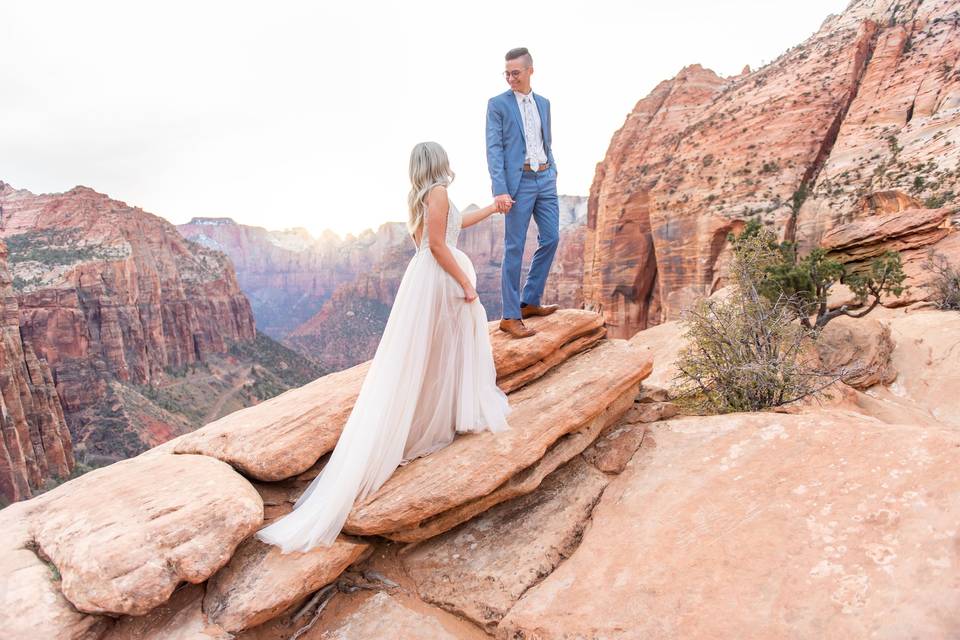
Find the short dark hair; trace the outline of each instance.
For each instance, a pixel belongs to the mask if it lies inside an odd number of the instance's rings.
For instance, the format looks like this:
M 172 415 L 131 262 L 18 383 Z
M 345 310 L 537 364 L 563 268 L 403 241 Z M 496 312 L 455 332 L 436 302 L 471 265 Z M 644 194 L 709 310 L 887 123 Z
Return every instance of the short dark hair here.
M 532 66 L 533 62 L 531 55 L 526 47 L 518 47 L 520 48 L 515 48 L 508 51 L 505 56 L 505 60 L 509 61 L 526 56 L 526 65 Z

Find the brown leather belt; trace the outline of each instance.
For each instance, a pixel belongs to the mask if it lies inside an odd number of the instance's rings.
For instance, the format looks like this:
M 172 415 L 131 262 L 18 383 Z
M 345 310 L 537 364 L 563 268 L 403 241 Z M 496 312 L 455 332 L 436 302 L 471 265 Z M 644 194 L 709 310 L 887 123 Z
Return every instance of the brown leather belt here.
M 540 164 L 538 169 L 533 169 L 530 164 L 523 164 L 523 170 L 526 171 L 537 172 L 546 170 L 550 168 L 550 163 L 543 163 L 545 164 Z

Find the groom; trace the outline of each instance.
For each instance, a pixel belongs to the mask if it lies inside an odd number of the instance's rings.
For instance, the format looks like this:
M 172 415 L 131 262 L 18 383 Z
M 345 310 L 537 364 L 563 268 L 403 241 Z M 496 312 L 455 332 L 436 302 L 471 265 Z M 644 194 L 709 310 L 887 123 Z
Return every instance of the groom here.
M 515 338 L 529 337 L 536 332 L 523 324 L 523 318 L 547 315 L 557 310 L 558 305 L 541 305 L 541 298 L 559 240 L 559 210 L 556 183 L 557 174 L 551 149 L 550 104 L 547 99 L 531 91 L 531 77 L 534 70 L 531 56 L 526 48 L 515 48 L 506 53 L 505 77 L 511 89 L 490 99 L 487 106 L 486 127 L 487 162 L 495 199 L 506 210 L 504 253 L 501 278 L 502 316 L 499 328 Z M 538 247 L 534 255 L 521 296 L 520 291 L 521 267 L 526 236 L 531 216 L 536 221 L 538 232 Z

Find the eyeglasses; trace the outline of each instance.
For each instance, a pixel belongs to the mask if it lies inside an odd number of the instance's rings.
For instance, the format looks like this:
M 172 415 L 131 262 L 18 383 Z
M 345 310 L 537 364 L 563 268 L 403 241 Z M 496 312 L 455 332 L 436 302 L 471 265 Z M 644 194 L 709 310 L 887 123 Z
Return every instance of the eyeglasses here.
M 519 77 L 526 69 L 522 70 L 503 71 L 503 74 L 505 78 L 509 80 L 511 77 L 515 79 Z

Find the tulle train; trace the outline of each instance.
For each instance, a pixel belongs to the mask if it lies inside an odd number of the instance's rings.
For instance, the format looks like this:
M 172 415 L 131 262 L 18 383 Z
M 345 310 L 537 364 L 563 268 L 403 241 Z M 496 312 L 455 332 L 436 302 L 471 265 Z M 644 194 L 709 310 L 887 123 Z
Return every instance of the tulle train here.
M 478 300 L 466 304 L 461 287 L 437 262 L 431 251 L 425 247 L 415 254 L 405 272 L 378 348 L 352 411 L 327 464 L 296 502 L 292 512 L 256 533 L 260 540 L 279 546 L 283 552 L 305 551 L 317 545 L 330 546 L 339 534 L 356 500 L 362 500 L 381 486 L 400 465 L 449 445 L 456 432 L 501 431 L 508 428 L 506 417 L 510 410 L 506 397 L 497 385 L 484 308 Z M 452 245 L 448 245 L 459 264 L 475 284 L 477 275 L 468 257 Z

